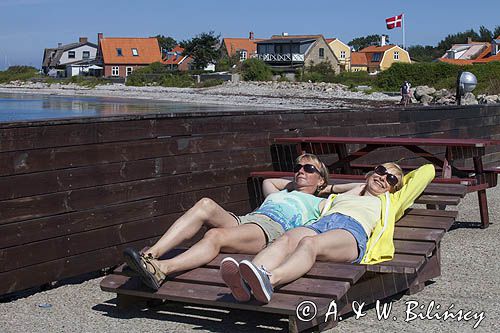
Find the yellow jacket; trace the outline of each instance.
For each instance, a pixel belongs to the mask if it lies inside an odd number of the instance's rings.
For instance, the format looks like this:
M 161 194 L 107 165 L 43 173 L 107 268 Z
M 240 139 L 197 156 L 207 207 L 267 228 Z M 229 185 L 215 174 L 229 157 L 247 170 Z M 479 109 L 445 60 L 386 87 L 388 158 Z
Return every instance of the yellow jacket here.
M 387 192 L 378 196 L 381 201 L 381 215 L 374 228 L 371 235 L 368 240 L 365 254 L 361 262 L 363 264 L 374 264 L 393 259 L 394 253 L 394 247 L 393 238 L 395 222 L 402 217 L 406 209 L 410 207 L 434 178 L 435 174 L 435 170 L 433 164 L 426 164 L 411 172 L 404 176 L 402 188 L 394 193 Z M 330 208 L 336 195 L 331 195 L 327 200 L 323 213 L 327 212 Z

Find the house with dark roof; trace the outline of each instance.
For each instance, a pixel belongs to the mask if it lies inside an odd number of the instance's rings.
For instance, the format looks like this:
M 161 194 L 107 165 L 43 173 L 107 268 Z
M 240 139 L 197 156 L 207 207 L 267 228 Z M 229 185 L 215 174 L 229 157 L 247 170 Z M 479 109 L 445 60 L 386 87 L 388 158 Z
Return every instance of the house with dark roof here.
M 114 37 L 104 37 L 102 33 L 98 33 L 98 48 L 97 61 L 99 65 L 103 67 L 103 76 L 108 77 L 118 77 L 125 78 L 138 68 L 144 67 L 156 62 L 163 62 L 159 45 L 156 37 L 144 38 Z
M 356 52 L 351 52 L 351 71 L 367 71 L 370 73 L 376 73 L 388 69 L 395 63 L 411 63 L 410 55 L 406 50 L 396 45 L 385 45 L 385 37 L 383 36 L 381 40 L 380 46 L 369 46 Z
M 248 38 L 223 38 L 221 45 L 221 52 L 229 58 L 238 55 L 240 62 L 250 58 L 256 57 L 257 53 L 257 42 L 264 40 L 262 39 L 254 39 L 254 33 L 250 32 Z
M 90 66 L 96 58 L 97 48 L 98 46 L 88 41 L 87 37 L 80 37 L 78 42 L 64 45 L 61 43 L 55 48 L 45 48 L 42 63 L 42 70 L 46 75 L 50 72 L 58 75 L 59 76 L 71 76 L 79 74 L 79 69 L 83 69 Z M 67 67 L 72 69 L 67 73 Z
M 339 62 L 323 35 L 289 35 L 285 33 L 281 35 L 275 35 L 268 39 L 257 42 L 257 57 L 276 69 L 281 69 L 285 71 L 292 72 L 299 68 L 303 68 L 308 65 L 313 64 L 317 64 L 321 62 L 329 62 L 336 73 L 340 72 Z

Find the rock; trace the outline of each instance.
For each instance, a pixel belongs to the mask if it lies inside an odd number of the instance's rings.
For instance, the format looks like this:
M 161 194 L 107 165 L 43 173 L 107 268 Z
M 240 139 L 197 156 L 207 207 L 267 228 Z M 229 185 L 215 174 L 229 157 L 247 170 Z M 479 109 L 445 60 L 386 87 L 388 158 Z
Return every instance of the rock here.
M 424 105 L 428 105 L 432 102 L 434 98 L 432 96 L 428 95 L 421 95 L 420 100 L 420 102 Z
M 446 89 L 442 89 L 437 91 L 432 95 L 437 99 L 444 98 L 450 97 L 448 96 L 454 95 Z
M 461 104 L 464 105 L 477 105 L 478 103 L 478 102 L 474 94 L 469 92 L 468 91 L 461 99 Z
M 479 94 L 478 99 L 479 104 L 494 104 L 499 102 L 499 96 L 497 95 L 480 95 Z
M 417 100 L 420 100 L 422 96 L 427 95 L 431 95 L 435 93 L 436 91 L 436 89 L 431 87 L 425 86 L 418 86 L 415 88 L 414 95 Z

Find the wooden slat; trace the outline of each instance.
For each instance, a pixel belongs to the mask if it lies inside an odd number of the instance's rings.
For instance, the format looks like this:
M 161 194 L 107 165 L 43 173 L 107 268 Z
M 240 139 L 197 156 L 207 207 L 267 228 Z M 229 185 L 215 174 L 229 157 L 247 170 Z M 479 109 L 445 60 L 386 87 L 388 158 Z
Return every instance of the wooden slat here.
M 430 216 L 447 217 L 456 218 L 458 215 L 458 211 L 443 210 L 429 209 L 425 209 L 411 208 L 404 212 L 408 215 L 423 216 Z
M 441 240 L 445 233 L 445 231 L 437 229 L 419 228 L 410 228 L 398 227 L 397 224 L 394 233 L 394 239 L 397 240 L 423 241 L 432 241 L 437 244 Z
M 434 242 L 408 241 L 398 240 L 394 240 L 395 252 L 399 254 L 403 254 L 420 255 L 427 257 L 431 255 L 436 247 L 436 245 Z
M 396 222 L 398 227 L 409 227 L 424 228 L 441 229 L 447 232 L 451 226 L 454 222 L 455 219 L 451 217 L 422 216 L 421 216 L 407 215 Z

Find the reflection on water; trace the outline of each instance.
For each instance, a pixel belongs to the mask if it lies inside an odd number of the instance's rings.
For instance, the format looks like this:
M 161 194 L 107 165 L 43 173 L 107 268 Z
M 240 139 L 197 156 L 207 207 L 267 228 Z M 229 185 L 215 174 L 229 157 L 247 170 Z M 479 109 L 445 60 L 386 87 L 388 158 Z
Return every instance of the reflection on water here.
M 56 119 L 74 117 L 111 116 L 109 115 L 132 114 L 169 113 L 208 111 L 219 111 L 248 110 L 253 108 L 247 106 L 243 107 L 239 106 L 207 105 L 162 101 L 156 101 L 125 99 L 104 97 L 73 97 L 0 93 L 0 122 L 6 122 L 26 120 Z

